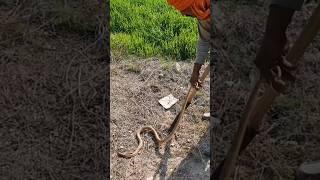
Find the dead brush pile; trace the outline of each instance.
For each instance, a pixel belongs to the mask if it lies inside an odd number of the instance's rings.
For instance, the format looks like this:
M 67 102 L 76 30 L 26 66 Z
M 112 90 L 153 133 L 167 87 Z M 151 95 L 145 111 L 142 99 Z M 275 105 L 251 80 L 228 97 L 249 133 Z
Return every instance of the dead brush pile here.
M 104 13 L 106 4 L 93 1 L 60 1 L 54 2 L 22 0 L 24 1 L 4 1 L 0 2 L 0 108 L 0 179 L 100 179 L 106 177 L 109 164 L 107 160 L 109 148 L 107 144 L 108 132 L 106 113 L 109 107 L 106 102 L 107 96 L 107 89 L 108 57 L 107 26 L 106 22 L 108 17 Z

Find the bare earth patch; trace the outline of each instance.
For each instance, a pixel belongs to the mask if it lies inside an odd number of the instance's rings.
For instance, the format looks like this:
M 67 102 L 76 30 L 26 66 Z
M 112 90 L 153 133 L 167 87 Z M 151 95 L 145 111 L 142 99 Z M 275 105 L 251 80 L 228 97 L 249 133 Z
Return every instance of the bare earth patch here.
M 95 41 L 95 34 L 91 33 L 75 32 L 72 28 L 79 30 L 79 27 L 54 28 L 53 20 L 58 20 L 53 17 L 48 20 L 49 16 L 45 16 L 45 10 L 58 10 L 50 2 L 28 1 L 2 1 L 0 8 L 0 135 L 0 179 L 66 179 L 70 180 L 77 179 L 107 179 L 108 159 L 108 124 L 106 120 L 108 116 L 106 108 L 107 92 L 106 75 L 108 71 L 107 63 L 108 59 L 107 51 L 100 49 Z M 46 6 L 41 9 L 40 5 Z

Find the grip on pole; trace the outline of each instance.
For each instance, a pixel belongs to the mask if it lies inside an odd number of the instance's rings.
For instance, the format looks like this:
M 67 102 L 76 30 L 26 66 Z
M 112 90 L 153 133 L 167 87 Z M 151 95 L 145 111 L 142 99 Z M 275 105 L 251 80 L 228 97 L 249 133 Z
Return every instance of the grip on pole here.
M 256 85 L 254 90 L 251 95 L 246 107 L 245 113 L 241 121 L 237 132 L 233 140 L 232 145 L 229 151 L 224 165 L 223 166 L 221 174 L 218 180 L 226 180 L 230 176 L 232 171 L 234 168 L 236 159 L 238 156 L 245 132 L 249 122 L 256 121 L 262 119 L 267 110 L 279 93 L 275 92 L 269 85 L 265 90 L 264 93 L 258 100 L 258 90 L 265 84 L 261 79 Z M 320 28 L 320 3 L 313 13 L 307 25 L 302 32 L 292 48 L 290 50 L 286 58 L 292 64 L 296 65 L 299 60 L 308 46 L 317 34 Z

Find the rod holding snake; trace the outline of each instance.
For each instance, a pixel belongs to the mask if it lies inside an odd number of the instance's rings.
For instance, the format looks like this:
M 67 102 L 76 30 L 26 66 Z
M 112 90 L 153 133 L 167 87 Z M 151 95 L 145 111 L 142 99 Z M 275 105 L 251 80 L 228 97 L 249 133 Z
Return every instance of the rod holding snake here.
M 195 86 L 190 86 L 189 90 L 186 97 L 179 114 L 177 116 L 174 121 L 172 125 L 171 131 L 167 137 L 163 138 L 161 138 L 158 132 L 151 126 L 145 126 L 139 129 L 136 134 L 136 137 L 138 141 L 138 147 L 132 152 L 128 152 L 124 153 L 118 152 L 119 157 L 129 158 L 133 157 L 138 154 L 143 145 L 143 141 L 142 140 L 141 135 L 147 132 L 151 132 L 154 136 L 156 140 L 156 143 L 160 146 L 166 143 L 171 140 L 175 133 L 177 129 L 178 125 L 182 118 L 184 113 L 187 108 L 191 103 L 192 99 L 195 95 L 198 88 L 194 87 Z M 209 74 L 210 69 L 210 65 L 207 65 L 204 71 L 199 79 L 199 81 L 203 82 L 208 74 Z

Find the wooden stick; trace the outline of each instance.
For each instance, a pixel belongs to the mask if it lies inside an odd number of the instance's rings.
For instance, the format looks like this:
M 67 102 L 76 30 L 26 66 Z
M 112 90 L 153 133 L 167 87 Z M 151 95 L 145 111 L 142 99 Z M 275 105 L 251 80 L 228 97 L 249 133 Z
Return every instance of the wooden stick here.
M 209 73 L 210 71 L 210 65 L 208 64 L 205 69 L 200 78 L 198 79 L 202 82 L 203 84 L 203 82 Z M 197 90 L 195 88 L 191 87 L 192 88 L 190 94 L 187 98 L 187 102 L 190 103 L 191 103 L 192 99 L 195 95 Z
M 223 166 L 222 171 L 220 175 L 219 180 L 225 180 L 229 178 L 233 169 L 235 165 L 235 162 L 239 154 L 240 146 L 241 146 L 246 129 L 248 126 L 249 122 L 257 121 L 261 121 L 261 120 L 277 96 L 280 94 L 271 87 L 270 84 L 265 83 L 261 77 L 255 87 L 252 93 L 246 106 L 245 113 L 240 123 L 237 133 L 236 133 L 231 147 L 227 155 L 227 158 Z M 313 13 L 307 25 L 298 38 L 294 45 L 290 50 L 286 58 L 289 62 L 295 65 L 298 62 L 308 46 L 317 34 L 320 28 L 320 3 Z M 261 95 L 261 91 L 264 93 Z

